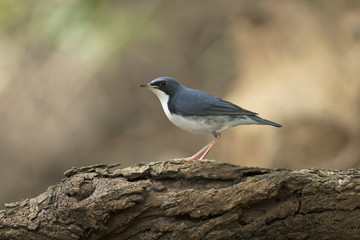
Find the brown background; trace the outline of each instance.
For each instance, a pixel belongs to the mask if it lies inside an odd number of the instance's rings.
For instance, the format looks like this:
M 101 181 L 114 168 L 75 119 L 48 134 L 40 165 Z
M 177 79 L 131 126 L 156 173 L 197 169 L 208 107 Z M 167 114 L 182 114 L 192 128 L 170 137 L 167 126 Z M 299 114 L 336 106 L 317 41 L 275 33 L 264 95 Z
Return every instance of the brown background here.
M 166 118 L 155 96 L 136 86 L 160 76 L 170 76 L 176 78 L 186 86 L 202 90 L 226 99 L 283 125 L 281 129 L 264 126 L 241 126 L 224 132 L 221 140 L 207 157 L 220 161 L 252 166 L 297 168 L 318 167 L 342 169 L 360 167 L 360 3 L 354 0 L 340 1 L 307 1 L 265 0 L 173 2 L 165 1 L 54 1 L 21 2 L 0 0 L 0 193 L 0 204 L 35 196 L 60 180 L 64 171 L 74 166 L 118 162 L 125 166 L 138 162 L 150 162 L 191 155 L 212 139 L 210 135 L 192 135 L 173 126 Z

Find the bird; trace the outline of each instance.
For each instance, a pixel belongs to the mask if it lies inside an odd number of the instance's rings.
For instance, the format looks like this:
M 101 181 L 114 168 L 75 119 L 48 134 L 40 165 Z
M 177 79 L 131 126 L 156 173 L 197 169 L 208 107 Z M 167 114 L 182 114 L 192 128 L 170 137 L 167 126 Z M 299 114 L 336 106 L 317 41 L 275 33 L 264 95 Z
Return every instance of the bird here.
M 276 127 L 283 127 L 279 124 L 259 117 L 257 113 L 247 110 L 229 102 L 205 92 L 185 87 L 176 80 L 170 77 L 159 77 L 146 84 L 140 84 L 139 87 L 145 88 L 150 90 L 157 96 L 168 119 L 176 126 L 186 131 L 193 133 L 211 133 L 214 139 L 191 157 L 181 158 L 186 161 L 200 160 L 204 161 L 205 157 L 219 139 L 221 135 L 220 133 L 232 127 L 240 125 L 248 125 L 252 124 L 261 125 L 268 125 Z

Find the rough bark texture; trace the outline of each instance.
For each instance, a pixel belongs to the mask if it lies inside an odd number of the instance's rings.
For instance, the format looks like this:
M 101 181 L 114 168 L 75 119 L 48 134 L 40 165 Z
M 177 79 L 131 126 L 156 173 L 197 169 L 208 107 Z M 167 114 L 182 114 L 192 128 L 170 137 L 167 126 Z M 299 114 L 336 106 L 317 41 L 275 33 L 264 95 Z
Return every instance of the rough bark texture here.
M 285 169 L 268 169 L 245 167 L 212 161 L 199 162 L 166 161 L 146 164 L 138 164 L 128 168 L 111 170 L 112 166 L 100 165 L 81 168 L 73 168 L 65 173 L 65 177 L 58 185 L 49 187 L 46 192 L 34 198 L 7 205 L 5 210 L 0 211 L 0 239 L 107 239 L 284 239 L 360 239 L 360 170 L 349 170 L 343 171 L 319 169 L 308 169 L 297 171 Z

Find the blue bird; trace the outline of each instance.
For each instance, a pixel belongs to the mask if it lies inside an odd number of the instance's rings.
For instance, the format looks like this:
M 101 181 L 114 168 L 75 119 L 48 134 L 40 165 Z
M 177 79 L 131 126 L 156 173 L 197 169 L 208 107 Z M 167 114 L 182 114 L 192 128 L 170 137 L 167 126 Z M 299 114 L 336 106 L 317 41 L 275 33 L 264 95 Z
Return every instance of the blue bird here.
M 258 117 L 257 113 L 249 111 L 229 102 L 204 92 L 188 88 L 182 85 L 174 79 L 169 77 L 159 77 L 149 83 L 138 85 L 152 91 L 159 99 L 166 115 L 173 124 L 182 129 L 194 133 L 212 133 L 214 139 L 193 156 L 181 159 L 188 161 L 197 160 L 203 160 L 213 146 L 220 138 L 220 133 L 234 126 L 255 124 L 258 125 L 269 125 L 277 127 L 281 127 L 281 125 L 271 121 Z

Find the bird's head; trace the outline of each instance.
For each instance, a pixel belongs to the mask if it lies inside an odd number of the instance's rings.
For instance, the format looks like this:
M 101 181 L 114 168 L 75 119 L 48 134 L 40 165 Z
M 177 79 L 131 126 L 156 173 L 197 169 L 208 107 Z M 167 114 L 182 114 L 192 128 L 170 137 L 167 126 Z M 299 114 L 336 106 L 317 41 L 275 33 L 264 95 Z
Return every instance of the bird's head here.
M 165 94 L 170 97 L 171 96 L 173 96 L 176 92 L 178 90 L 183 87 L 181 84 L 174 79 L 169 77 L 160 77 L 151 81 L 150 83 L 138 85 L 139 87 L 143 87 L 148 89 L 155 93 L 158 97 L 159 97 L 164 94 Z

